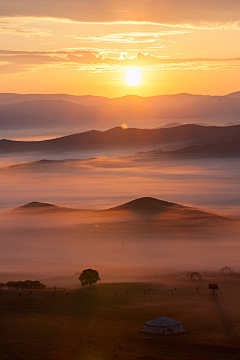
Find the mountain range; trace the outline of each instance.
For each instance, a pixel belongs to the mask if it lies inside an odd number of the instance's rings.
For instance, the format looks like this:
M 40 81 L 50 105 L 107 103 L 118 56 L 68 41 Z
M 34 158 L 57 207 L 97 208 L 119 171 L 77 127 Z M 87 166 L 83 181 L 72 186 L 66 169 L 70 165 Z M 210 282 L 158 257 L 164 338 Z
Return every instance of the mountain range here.
M 33 129 L 61 127 L 68 129 L 74 128 L 80 131 L 87 129 L 96 129 L 103 130 L 121 125 L 125 123 L 130 127 L 139 127 L 150 128 L 162 126 L 169 122 L 194 123 L 206 123 L 212 125 L 224 124 L 227 122 L 240 122 L 240 92 L 238 92 L 222 96 L 216 96 L 194 95 L 188 94 L 164 95 L 149 97 L 134 96 L 134 95 L 110 99 L 105 97 L 91 96 L 78 96 L 63 94 L 28 94 L 24 95 L 16 94 L 0 94 L 0 129 L 5 130 L 29 128 Z
M 105 131 L 100 131 L 94 130 L 58 138 L 40 141 L 26 141 L 0 140 L 0 153 L 42 152 L 45 153 L 57 153 L 107 150 L 119 150 L 119 149 L 131 151 L 138 150 L 151 150 L 157 147 L 167 149 L 158 153 L 170 156 L 180 155 L 179 156 L 193 155 L 204 156 L 240 156 L 240 125 L 224 127 L 216 126 L 209 127 L 191 124 L 174 127 L 155 129 L 129 129 L 115 128 Z M 175 148 L 173 151 L 171 147 Z

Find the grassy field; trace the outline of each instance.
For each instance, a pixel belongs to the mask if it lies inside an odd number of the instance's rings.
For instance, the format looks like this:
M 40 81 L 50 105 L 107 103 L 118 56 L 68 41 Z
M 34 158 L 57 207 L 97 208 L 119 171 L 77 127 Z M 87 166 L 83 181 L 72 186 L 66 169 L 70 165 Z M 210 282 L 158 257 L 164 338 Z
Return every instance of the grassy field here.
M 56 296 L 52 296 L 52 290 L 36 291 L 31 295 L 25 290 L 20 297 L 17 291 L 2 290 L 0 294 L 1 335 L 0 340 L 0 360 L 79 360 L 132 359 L 150 360 L 165 359 L 188 360 L 215 360 L 239 359 L 240 317 L 239 299 L 240 295 L 240 285 L 231 283 L 219 283 L 220 289 L 218 297 L 209 297 L 208 292 L 208 282 L 180 280 L 172 278 L 158 283 L 136 283 L 102 284 L 88 288 L 82 288 L 78 290 L 70 290 L 68 296 L 65 290 L 57 290 Z M 147 334 L 142 332 L 144 322 L 159 316 L 171 317 L 182 322 L 186 331 L 182 334 L 168 336 Z

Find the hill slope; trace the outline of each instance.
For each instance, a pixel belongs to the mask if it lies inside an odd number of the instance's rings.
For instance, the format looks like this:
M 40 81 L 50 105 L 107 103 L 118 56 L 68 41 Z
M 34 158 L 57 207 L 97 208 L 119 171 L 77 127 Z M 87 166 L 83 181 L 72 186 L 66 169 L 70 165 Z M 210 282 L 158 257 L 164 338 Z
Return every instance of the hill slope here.
M 31 151 L 52 152 L 79 151 L 104 149 L 108 150 L 121 149 L 139 149 L 147 147 L 151 149 L 151 146 L 162 145 L 178 144 L 178 148 L 194 144 L 203 144 L 208 143 L 223 137 L 228 137 L 230 140 L 236 137 L 238 132 L 240 135 L 240 125 L 224 127 L 208 127 L 196 125 L 182 125 L 177 127 L 156 129 L 135 129 L 131 128 L 124 130 L 121 128 L 114 128 L 103 132 L 94 130 L 77 134 L 62 137 L 43 141 L 26 141 L 0 140 L 0 152 L 27 152 Z
M 174 207 L 179 209 L 179 210 L 184 208 L 184 206 L 169 202 L 150 197 L 143 197 L 131 201 L 121 205 L 108 209 L 108 211 L 122 211 L 127 210 L 135 212 L 147 212 L 156 213 L 168 210 L 170 208 Z
M 148 97 L 132 96 L 128 96 L 112 99 L 108 99 L 103 97 L 81 96 L 75 96 L 63 94 L 39 95 L 0 94 L 0 129 L 21 129 L 22 127 L 39 128 L 43 126 L 51 128 L 57 125 L 60 126 L 77 127 L 80 129 L 87 125 L 88 129 L 97 128 L 102 129 L 111 127 L 120 126 L 123 122 L 127 123 L 129 127 L 144 126 L 154 127 L 163 125 L 170 120 L 168 119 L 194 123 L 205 122 L 212 124 L 221 124 L 227 121 L 239 121 L 240 105 L 240 99 L 237 92 L 223 97 L 215 96 L 206 96 L 186 94 L 166 95 Z
M 44 212 L 49 213 L 49 210 L 56 211 L 60 210 L 69 212 L 70 211 L 79 212 L 83 213 L 84 212 L 88 213 L 91 216 L 100 216 L 108 222 L 108 216 L 112 214 L 113 215 L 120 216 L 126 214 L 144 215 L 149 218 L 150 216 L 154 220 L 154 216 L 159 216 L 161 217 L 167 215 L 172 216 L 176 219 L 184 221 L 189 221 L 190 218 L 195 219 L 229 219 L 226 217 L 179 204 L 157 199 L 152 197 L 142 197 L 130 201 L 121 205 L 114 207 L 106 209 L 100 210 L 89 210 L 67 208 L 56 206 L 52 204 L 39 202 L 31 202 L 14 209 L 10 212 L 24 212 L 35 213 L 39 212 L 44 213 Z
M 178 150 L 167 152 L 164 153 L 170 155 L 176 155 L 182 157 L 197 157 L 201 158 L 205 157 L 209 158 L 214 157 L 222 158 L 229 157 L 236 157 L 240 156 L 240 137 L 235 139 L 235 138 L 230 141 L 225 141 L 202 145 L 200 146 L 194 145 L 183 148 Z M 161 152 L 160 154 L 165 154 L 163 153 Z

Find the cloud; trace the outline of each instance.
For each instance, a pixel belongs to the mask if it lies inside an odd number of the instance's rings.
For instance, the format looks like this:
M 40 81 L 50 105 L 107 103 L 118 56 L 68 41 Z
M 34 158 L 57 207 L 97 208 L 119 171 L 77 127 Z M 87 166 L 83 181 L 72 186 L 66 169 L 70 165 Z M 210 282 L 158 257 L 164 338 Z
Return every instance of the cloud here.
M 220 25 L 226 23 L 240 23 L 240 4 L 239 0 L 203 0 L 199 1 L 187 0 L 133 0 L 129 1 L 123 0 L 43 0 L 7 0 L 0 0 L 1 16 L 28 16 L 45 17 L 64 18 L 76 21 L 97 22 L 126 21 L 147 21 L 165 24 L 192 24 L 213 23 Z
M 203 63 L 227 62 L 240 61 L 240 58 L 226 58 L 222 59 L 216 58 L 198 58 L 180 59 L 182 58 L 171 59 L 155 56 L 149 53 L 143 53 L 139 51 L 135 56 L 129 57 L 123 52 L 117 60 L 116 58 L 104 57 L 103 55 L 87 54 L 83 54 L 80 56 L 69 54 L 68 59 L 73 62 L 80 64 L 109 64 L 127 66 L 143 66 L 160 64 L 164 65 L 175 64 Z
M 91 53 L 87 50 L 82 50 L 82 47 L 81 50 L 77 49 L 70 49 L 64 50 L 66 49 L 61 50 L 51 51 L 38 51 L 12 50 L 0 50 L 0 56 L 3 55 L 66 55 L 70 54 L 68 53 L 81 55 L 87 53 Z M 93 53 L 95 52 L 90 52 Z
M 10 73 L 16 72 L 29 71 L 37 67 L 56 66 L 66 66 L 73 70 L 79 70 L 98 71 L 101 69 L 110 71 L 115 69 L 108 67 L 118 67 L 118 69 L 129 67 L 143 67 L 147 69 L 154 69 L 159 68 L 167 70 L 175 70 L 180 68 L 185 69 L 200 69 L 204 70 L 224 68 L 231 66 L 239 66 L 240 58 L 165 58 L 146 53 L 139 51 L 133 56 L 128 56 L 128 52 L 121 52 L 117 57 L 113 57 L 95 52 L 76 50 L 67 50 L 52 51 L 22 51 L 0 50 L 0 57 L 1 73 L 7 72 L 9 69 Z
M 80 55 L 85 54 L 89 54 L 89 51 L 74 50 L 70 52 L 66 50 L 50 51 L 24 51 L 4 50 L 0 50 L 0 62 L 8 63 L 1 67 L 0 72 L 4 74 L 8 74 L 29 71 L 33 70 L 40 67 L 52 66 L 58 64 L 59 66 L 63 65 L 71 63 L 68 57 L 70 55 L 74 56 L 74 54 Z
M 18 19 L 18 21 L 14 21 L 11 19 L 6 19 L 5 21 L 1 21 L 0 24 L 0 35 L 4 35 L 8 34 L 15 35 L 21 35 L 27 38 L 35 36 L 40 37 L 45 37 L 52 36 L 52 35 L 50 31 L 45 29 L 46 30 L 39 29 L 35 27 L 26 27 L 26 24 L 24 20 Z
M 155 32 L 143 31 L 141 32 L 139 31 L 123 33 L 113 33 L 104 35 L 94 36 L 82 37 L 84 36 L 68 36 L 75 39 L 82 40 L 90 41 L 96 43 L 104 43 L 102 42 L 111 43 L 124 43 L 128 44 L 145 43 L 152 43 L 157 42 L 164 36 L 175 35 L 179 35 L 187 33 L 191 32 L 190 31 L 184 30 L 171 30 L 167 31 L 161 31 Z

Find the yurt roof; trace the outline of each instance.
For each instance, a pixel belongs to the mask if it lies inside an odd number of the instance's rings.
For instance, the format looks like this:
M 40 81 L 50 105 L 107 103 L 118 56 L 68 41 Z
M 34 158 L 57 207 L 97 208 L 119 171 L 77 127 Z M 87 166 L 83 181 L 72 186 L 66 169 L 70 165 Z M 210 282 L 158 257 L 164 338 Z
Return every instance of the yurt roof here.
M 178 325 L 182 323 L 174 319 L 166 317 L 159 317 L 145 323 L 145 325 L 149 326 L 158 327 L 165 327 L 169 326 Z

